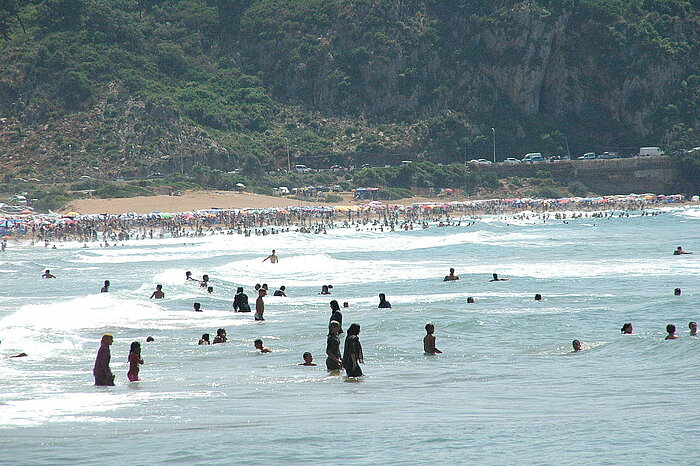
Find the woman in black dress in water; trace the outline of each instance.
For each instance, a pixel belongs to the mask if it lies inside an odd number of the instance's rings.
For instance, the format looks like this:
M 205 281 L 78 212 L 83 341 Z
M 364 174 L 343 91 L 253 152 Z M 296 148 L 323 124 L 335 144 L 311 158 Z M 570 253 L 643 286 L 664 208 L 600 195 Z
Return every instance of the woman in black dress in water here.
M 363 358 L 363 354 L 361 344 L 359 340 L 360 326 L 359 324 L 354 323 L 347 329 L 347 336 L 346 336 L 342 363 L 348 377 L 359 377 L 363 375 L 359 363 L 364 363 Z

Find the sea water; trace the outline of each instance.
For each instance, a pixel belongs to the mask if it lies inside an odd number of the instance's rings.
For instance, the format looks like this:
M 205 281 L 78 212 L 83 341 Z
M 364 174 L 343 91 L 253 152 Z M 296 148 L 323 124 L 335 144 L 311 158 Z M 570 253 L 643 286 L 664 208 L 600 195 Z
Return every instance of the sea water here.
M 672 256 L 677 245 L 700 252 L 700 207 L 670 209 L 659 215 L 554 220 L 484 217 L 473 224 L 406 231 L 335 229 L 319 235 L 295 233 L 261 236 L 226 235 L 127 242 L 113 248 L 63 244 L 57 249 L 11 243 L 0 261 L 0 464 L 329 463 L 334 464 L 477 463 L 697 463 L 700 339 L 688 335 L 688 321 L 700 319 L 700 255 Z M 358 380 L 326 373 L 324 361 L 330 299 L 349 302 L 342 324 L 360 323 L 366 376 Z M 253 284 L 268 283 L 271 291 L 285 284 L 289 297 L 266 297 L 265 322 L 254 322 L 251 314 L 233 314 L 231 304 L 237 286 L 244 286 L 254 306 Z M 115 387 L 93 387 L 92 369 L 102 333 L 114 333 L 111 368 L 117 378 Z M 141 381 L 129 383 L 126 376 L 130 342 L 142 343 Z M 434 322 L 440 355 L 423 355 L 422 339 L 426 321 Z M 229 343 L 198 347 L 199 336 L 226 327 Z M 184 279 L 186 270 L 211 276 L 212 294 Z M 666 323 L 677 324 L 680 340 L 664 341 Z M 305 351 L 312 352 L 318 367 L 298 366 Z M 165 300 L 149 300 L 156 283 L 164 286 Z M 274 353 L 258 354 L 252 346 L 259 337 Z M 378 293 L 385 293 L 393 309 L 377 309 Z M 624 322 L 633 322 L 634 335 L 619 335 Z M 581 339 L 585 351 L 571 353 L 571 340 Z M 274 247 L 281 262 L 261 262 Z M 442 282 L 452 266 L 462 280 Z M 318 295 L 323 284 L 333 284 L 332 296 Z M 109 293 L 99 293 L 103 280 L 111 280 Z M 509 281 L 489 282 L 494 271 Z M 39 278 L 46 267 L 58 278 Z M 194 301 L 202 303 L 203 313 L 192 312 Z M 23 351 L 29 358 L 6 358 Z

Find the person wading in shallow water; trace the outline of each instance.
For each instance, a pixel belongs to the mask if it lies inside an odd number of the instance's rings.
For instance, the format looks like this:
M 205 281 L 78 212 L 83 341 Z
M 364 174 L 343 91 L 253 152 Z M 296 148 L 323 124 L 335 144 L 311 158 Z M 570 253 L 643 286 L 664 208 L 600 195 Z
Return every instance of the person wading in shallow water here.
M 101 345 L 98 352 L 94 366 L 93 373 L 96 386 L 114 386 L 114 376 L 109 366 L 111 358 L 110 346 L 113 342 L 113 336 L 110 334 L 103 334 L 101 341 Z
M 362 347 L 359 339 L 360 325 L 354 322 L 347 330 L 347 335 L 345 341 L 342 363 L 348 377 L 359 377 L 363 375 L 362 371 L 359 364 L 364 362 Z

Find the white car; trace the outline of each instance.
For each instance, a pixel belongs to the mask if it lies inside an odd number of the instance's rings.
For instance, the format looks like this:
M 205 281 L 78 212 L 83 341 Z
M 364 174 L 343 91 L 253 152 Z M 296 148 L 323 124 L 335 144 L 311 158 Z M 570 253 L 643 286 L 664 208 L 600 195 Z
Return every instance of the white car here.
M 479 159 L 474 159 L 469 161 L 470 163 L 475 164 L 491 164 L 492 162 L 488 160 L 481 158 Z
M 521 163 L 521 161 L 515 158 L 510 157 L 508 158 L 504 159 L 502 163 L 509 164 L 516 164 Z

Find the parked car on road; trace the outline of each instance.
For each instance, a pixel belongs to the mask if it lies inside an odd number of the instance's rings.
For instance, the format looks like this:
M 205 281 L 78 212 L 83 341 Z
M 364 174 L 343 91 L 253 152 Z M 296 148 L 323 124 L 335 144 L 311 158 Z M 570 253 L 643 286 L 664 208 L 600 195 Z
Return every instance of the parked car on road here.
M 659 147 L 641 147 L 639 153 L 640 156 L 657 156 L 664 155 L 664 151 Z
M 481 158 L 479 159 L 474 159 L 469 161 L 469 163 L 476 164 L 482 164 L 486 165 L 487 164 L 491 164 L 492 162 L 488 160 Z
M 596 159 L 598 158 L 596 154 L 593 152 L 589 152 L 584 154 L 583 155 L 578 157 L 579 160 L 589 160 Z
M 603 152 L 605 153 L 601 154 L 599 158 L 602 159 L 619 159 L 620 157 L 618 153 L 616 152 Z
M 528 153 L 523 157 L 522 162 L 526 162 L 530 163 L 535 162 L 541 162 L 545 161 L 541 153 Z
M 298 173 L 308 173 L 312 170 L 305 165 L 301 164 L 297 164 L 296 166 L 295 164 L 295 171 Z
M 502 163 L 507 164 L 516 164 L 520 163 L 520 160 L 510 157 L 509 158 L 504 159 Z

